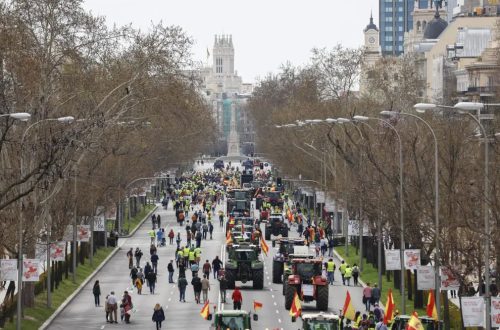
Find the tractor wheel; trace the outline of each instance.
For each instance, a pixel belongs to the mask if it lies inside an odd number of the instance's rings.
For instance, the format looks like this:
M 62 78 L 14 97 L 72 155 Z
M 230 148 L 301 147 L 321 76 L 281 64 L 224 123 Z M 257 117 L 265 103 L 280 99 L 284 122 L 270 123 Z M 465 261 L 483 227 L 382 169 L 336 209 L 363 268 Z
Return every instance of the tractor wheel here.
M 286 293 L 287 288 L 288 284 L 284 279 L 282 287 L 282 295 L 285 295 Z
M 235 287 L 236 276 L 235 271 L 232 271 L 226 270 L 225 275 L 225 277 L 227 280 L 228 289 L 234 289 Z
M 283 270 L 283 263 L 282 263 L 278 261 L 273 261 L 273 267 L 272 271 L 273 283 L 281 283 Z
M 293 286 L 288 286 L 287 284 L 285 295 L 285 309 L 289 310 L 291 308 L 296 290 L 297 289 Z
M 289 233 L 289 231 L 287 226 L 285 225 L 282 229 L 282 237 L 288 237 L 289 235 L 288 231 Z
M 265 240 L 270 240 L 271 238 L 271 229 L 266 227 L 265 230 Z
M 255 289 L 259 290 L 263 289 L 264 281 L 264 274 L 263 270 L 257 270 L 253 272 L 253 289 Z
M 327 311 L 329 302 L 328 299 L 329 294 L 329 290 L 328 285 L 325 285 L 321 286 L 317 286 L 316 289 L 316 308 L 319 310 L 323 311 Z

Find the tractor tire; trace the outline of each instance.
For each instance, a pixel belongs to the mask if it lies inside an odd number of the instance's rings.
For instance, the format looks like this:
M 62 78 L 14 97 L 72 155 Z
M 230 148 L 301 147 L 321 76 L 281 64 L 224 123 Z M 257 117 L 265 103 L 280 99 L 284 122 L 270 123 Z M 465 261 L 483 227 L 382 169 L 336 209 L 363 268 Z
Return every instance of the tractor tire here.
M 289 311 L 292 305 L 296 289 L 294 286 L 288 286 L 287 284 L 285 295 L 285 309 Z
M 258 270 L 253 272 L 253 289 L 259 290 L 263 289 L 264 283 L 264 271 L 262 270 Z
M 289 236 L 289 232 L 288 227 L 287 228 L 286 226 L 282 228 L 282 237 L 287 237 Z
M 227 280 L 228 289 L 233 289 L 235 288 L 236 274 L 234 271 L 230 271 L 226 270 L 225 275 L 225 277 Z
M 283 271 L 283 263 L 282 263 L 278 261 L 273 261 L 273 265 L 272 272 L 273 283 L 278 284 L 276 283 L 281 283 L 282 279 Z
M 271 229 L 269 228 L 265 228 L 265 240 L 271 240 Z
M 287 288 L 288 284 L 286 281 L 283 281 L 282 290 L 282 295 L 284 296 L 286 293 Z
M 328 285 L 324 285 L 322 286 L 317 286 L 316 289 L 316 308 L 321 311 L 327 311 L 329 302 L 328 298 L 329 294 L 329 289 Z

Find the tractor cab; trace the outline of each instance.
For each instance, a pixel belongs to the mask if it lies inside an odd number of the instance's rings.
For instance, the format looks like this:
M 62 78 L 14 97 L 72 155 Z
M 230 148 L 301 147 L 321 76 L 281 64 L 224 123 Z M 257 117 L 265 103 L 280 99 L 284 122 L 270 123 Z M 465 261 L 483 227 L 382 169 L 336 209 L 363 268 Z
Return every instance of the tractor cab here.
M 340 323 L 340 318 L 337 314 L 329 313 L 319 312 L 321 313 L 305 313 L 301 315 L 302 323 L 302 330 L 338 330 Z M 295 322 L 294 318 L 292 318 L 292 322 Z
M 228 329 L 235 330 L 243 330 L 252 329 L 251 322 L 251 313 L 241 310 L 222 310 L 214 313 L 214 315 L 209 315 L 209 320 L 213 320 L 212 324 L 210 327 L 211 330 L 224 330 Z M 258 315 L 253 313 L 253 320 L 258 322 Z

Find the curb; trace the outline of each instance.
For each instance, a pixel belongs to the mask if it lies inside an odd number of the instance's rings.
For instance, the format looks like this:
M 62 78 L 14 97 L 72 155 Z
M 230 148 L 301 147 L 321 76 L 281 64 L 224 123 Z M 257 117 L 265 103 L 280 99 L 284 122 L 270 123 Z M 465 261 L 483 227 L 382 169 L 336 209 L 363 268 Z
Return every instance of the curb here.
M 108 262 L 121 248 L 120 246 L 117 246 L 86 279 L 82 283 L 53 313 L 39 328 L 39 330 L 44 330 L 48 328 L 53 321 L 72 301 L 83 289 Z M 145 216 L 144 218 L 129 235 L 125 236 L 118 236 L 121 238 L 128 238 L 135 234 L 135 233 L 151 215 L 151 214 L 157 210 L 158 206 L 157 204 L 156 207 Z
M 344 260 L 340 255 L 335 249 L 334 247 L 333 252 L 336 258 L 337 257 L 340 261 L 344 261 Z M 367 286 L 365 282 L 359 278 L 358 281 L 364 289 Z
M 151 215 L 157 210 L 159 206 L 155 204 L 155 207 L 141 220 L 135 228 L 135 229 L 131 230 L 133 231 L 127 235 L 119 236 L 119 238 L 129 238 L 135 234 L 136 232 Z

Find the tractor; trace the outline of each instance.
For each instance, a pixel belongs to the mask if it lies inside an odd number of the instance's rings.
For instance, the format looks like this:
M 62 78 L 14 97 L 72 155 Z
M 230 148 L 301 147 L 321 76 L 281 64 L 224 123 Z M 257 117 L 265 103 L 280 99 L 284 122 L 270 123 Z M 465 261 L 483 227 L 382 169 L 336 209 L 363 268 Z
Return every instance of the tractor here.
M 305 244 L 304 239 L 296 238 L 280 238 L 272 241 L 272 245 L 274 248 L 277 243 L 279 245 L 279 249 L 273 258 L 273 262 L 272 275 L 273 283 L 281 283 L 283 274 L 284 265 L 287 261 L 290 254 L 296 254 L 299 252 L 294 250 L 298 246 L 304 246 Z M 309 252 L 307 246 L 305 253 Z
M 233 245 L 231 249 L 228 252 L 228 259 L 225 264 L 225 276 L 228 282 L 228 289 L 234 289 L 236 280 L 245 283 L 252 280 L 254 289 L 262 289 L 264 284 L 264 263 L 259 259 L 260 249 L 259 247 L 252 245 Z
M 213 321 L 209 329 L 211 330 L 230 329 L 252 329 L 251 322 L 251 313 L 241 310 L 221 310 L 209 315 L 207 319 L 211 321 L 213 318 Z M 258 315 L 253 313 L 253 321 L 258 321 Z
M 281 235 L 283 237 L 288 237 L 288 233 L 289 229 L 286 223 L 282 214 L 271 214 L 271 215 L 268 220 L 268 221 L 265 225 L 265 237 L 266 241 L 271 239 L 271 234 L 275 236 Z
M 305 313 L 300 316 L 302 320 L 302 330 L 315 330 L 319 329 L 324 330 L 336 330 L 340 329 L 340 325 L 341 321 L 339 316 L 333 313 L 328 313 L 320 312 L 318 313 Z M 295 318 L 292 316 L 292 322 L 295 322 Z
M 288 311 L 291 307 L 296 292 L 301 301 L 307 302 L 316 301 L 316 309 L 323 311 L 328 311 L 328 301 L 329 289 L 326 278 L 322 274 L 322 260 L 318 258 L 310 259 L 298 258 L 291 261 L 291 273 L 286 280 L 285 303 L 285 307 Z

